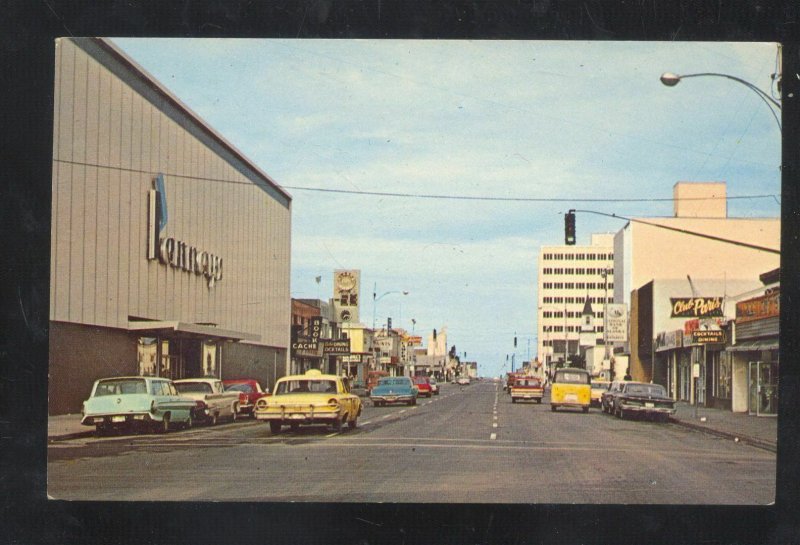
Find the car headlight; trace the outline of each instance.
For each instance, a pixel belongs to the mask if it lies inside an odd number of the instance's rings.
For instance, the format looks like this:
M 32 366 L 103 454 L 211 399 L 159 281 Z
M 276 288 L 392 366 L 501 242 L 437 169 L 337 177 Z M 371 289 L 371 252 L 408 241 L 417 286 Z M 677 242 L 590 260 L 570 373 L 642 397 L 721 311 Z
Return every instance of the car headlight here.
M 263 398 L 261 398 L 257 400 L 256 405 L 256 409 L 262 410 L 266 409 L 266 408 L 268 404 L 267 400 Z

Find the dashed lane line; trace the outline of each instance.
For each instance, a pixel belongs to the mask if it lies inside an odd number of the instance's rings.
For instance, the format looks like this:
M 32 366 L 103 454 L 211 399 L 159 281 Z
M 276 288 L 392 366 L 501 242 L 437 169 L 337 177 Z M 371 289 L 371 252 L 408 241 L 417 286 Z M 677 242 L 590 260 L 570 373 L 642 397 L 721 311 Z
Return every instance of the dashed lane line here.
M 492 433 L 490 436 L 490 440 L 496 440 L 497 436 L 497 434 L 496 433 Z

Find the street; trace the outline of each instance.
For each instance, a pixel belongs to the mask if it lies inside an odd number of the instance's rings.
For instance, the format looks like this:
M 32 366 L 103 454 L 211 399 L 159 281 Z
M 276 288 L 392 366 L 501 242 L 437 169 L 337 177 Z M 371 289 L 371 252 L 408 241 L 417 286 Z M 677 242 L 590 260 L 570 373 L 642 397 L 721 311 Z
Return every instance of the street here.
M 442 384 L 441 395 L 419 400 L 416 406 L 373 407 L 367 398 L 357 429 L 335 433 L 324 427 L 302 428 L 273 436 L 265 423 L 251 421 L 174 431 L 165 436 L 146 434 L 54 441 L 48 448 L 48 493 L 52 498 L 70 500 L 179 500 L 456 503 L 769 504 L 775 499 L 776 454 L 670 424 L 616 419 L 594 408 L 586 415 L 577 410 L 551 411 L 546 396 L 542 404 L 512 402 L 498 382 L 482 381 L 466 386 Z

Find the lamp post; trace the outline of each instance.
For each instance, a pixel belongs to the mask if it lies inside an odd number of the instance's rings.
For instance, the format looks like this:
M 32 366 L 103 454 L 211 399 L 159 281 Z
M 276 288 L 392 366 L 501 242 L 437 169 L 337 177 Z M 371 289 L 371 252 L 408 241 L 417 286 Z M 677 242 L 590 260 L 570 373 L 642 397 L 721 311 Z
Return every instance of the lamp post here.
M 740 78 L 731 75 L 720 73 L 700 73 L 683 75 L 679 75 L 668 72 L 661 74 L 660 80 L 665 86 L 672 87 L 678 84 L 681 80 L 694 77 L 722 77 L 739 83 L 745 86 L 757 94 L 762 101 L 766 104 L 777 124 L 780 131 L 782 131 L 781 123 L 776 110 L 780 112 L 782 108 L 781 104 L 774 98 L 751 83 Z
M 607 266 L 601 272 L 604 282 L 603 321 L 603 333 L 604 355 L 604 360 L 608 362 L 609 368 L 609 380 L 613 380 L 613 373 L 608 346 L 607 323 L 607 312 L 608 290 L 608 276 L 611 271 Z
M 378 365 L 377 356 L 378 349 L 377 351 L 375 328 L 376 326 L 376 304 L 379 300 L 388 295 L 393 294 L 398 294 L 407 295 L 410 293 L 407 291 L 388 291 L 378 296 L 376 292 L 376 282 L 373 289 L 373 322 L 372 326 L 373 334 L 373 351 L 374 363 L 376 370 Z

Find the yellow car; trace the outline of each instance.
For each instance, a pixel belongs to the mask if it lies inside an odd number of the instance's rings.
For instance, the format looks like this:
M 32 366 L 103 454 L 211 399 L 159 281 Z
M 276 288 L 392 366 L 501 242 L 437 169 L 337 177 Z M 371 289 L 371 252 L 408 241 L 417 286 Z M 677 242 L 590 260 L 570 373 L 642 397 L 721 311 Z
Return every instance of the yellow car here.
M 585 414 L 589 409 L 591 397 L 590 375 L 586 370 L 573 368 L 564 368 L 556 370 L 553 380 L 551 390 L 551 411 L 555 411 L 559 407 L 566 407 L 581 408 Z
M 351 428 L 355 428 L 362 409 L 360 398 L 350 392 L 349 383 L 340 376 L 323 374 L 319 370 L 313 369 L 302 375 L 292 375 L 281 378 L 276 382 L 272 396 L 259 398 L 256 403 L 254 411 L 256 419 L 269 422 L 271 433 L 278 434 L 284 424 L 295 429 L 301 425 L 322 424 L 331 425 L 336 431 L 340 431 L 345 423 Z

